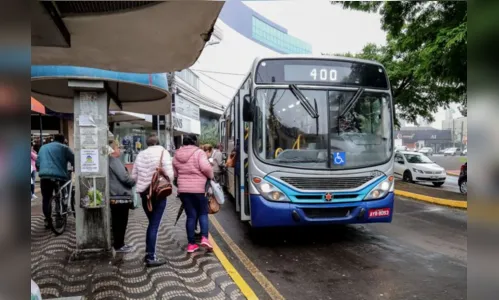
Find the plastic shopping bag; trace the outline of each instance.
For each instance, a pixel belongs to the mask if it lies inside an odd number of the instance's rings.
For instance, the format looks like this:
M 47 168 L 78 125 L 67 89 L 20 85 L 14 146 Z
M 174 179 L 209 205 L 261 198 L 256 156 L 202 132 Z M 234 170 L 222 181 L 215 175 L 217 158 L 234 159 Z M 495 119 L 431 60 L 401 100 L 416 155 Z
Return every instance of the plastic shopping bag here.
M 219 183 L 215 182 L 214 180 L 210 180 L 210 183 L 211 191 L 213 194 L 217 202 L 221 205 L 223 205 L 225 201 L 225 198 L 223 190 Z
M 135 187 L 133 187 L 132 190 L 132 198 L 133 202 L 132 209 L 136 209 L 141 207 L 142 205 L 142 200 L 140 196 L 136 191 Z
M 31 295 L 30 300 L 42 300 L 42 298 L 40 290 L 37 284 L 32 280 L 31 281 Z

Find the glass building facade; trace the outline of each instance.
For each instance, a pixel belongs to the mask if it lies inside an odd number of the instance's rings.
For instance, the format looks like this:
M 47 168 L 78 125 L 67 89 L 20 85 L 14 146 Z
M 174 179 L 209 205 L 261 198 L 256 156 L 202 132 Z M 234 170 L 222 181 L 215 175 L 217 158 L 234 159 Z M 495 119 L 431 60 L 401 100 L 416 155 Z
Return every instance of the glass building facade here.
M 308 54 L 312 53 L 312 49 L 311 45 L 296 38 L 274 27 L 269 25 L 265 22 L 253 16 L 252 21 L 252 37 L 262 43 L 266 44 L 275 49 L 281 50 L 279 52 L 286 54 Z
M 278 53 L 285 54 L 312 54 L 312 45 L 289 34 L 287 29 L 283 27 L 255 11 L 241 1 L 237 0 L 230 1 L 226 1 L 219 17 L 224 23 L 243 36 L 254 41 L 259 44 Z

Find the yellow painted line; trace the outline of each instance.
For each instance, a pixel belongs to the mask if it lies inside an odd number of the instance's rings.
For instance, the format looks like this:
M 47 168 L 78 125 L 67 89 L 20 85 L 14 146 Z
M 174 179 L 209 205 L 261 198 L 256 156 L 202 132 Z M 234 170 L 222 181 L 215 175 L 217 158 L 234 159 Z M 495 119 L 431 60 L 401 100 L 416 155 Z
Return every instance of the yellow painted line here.
M 395 195 L 396 195 L 413 199 L 426 202 L 447 206 L 455 208 L 467 209 L 467 201 L 463 201 L 446 199 L 427 196 L 400 190 L 395 190 Z
M 280 299 L 284 300 L 285 299 L 269 280 L 258 269 L 246 255 L 228 235 L 220 224 L 214 216 L 210 215 L 210 220 L 212 224 L 216 229 L 225 242 L 231 249 L 245 267 L 262 287 L 270 297 L 272 300 Z
M 253 300 L 258 298 L 254 292 L 230 262 L 210 235 L 209 239 L 213 247 L 213 250 L 216 256 L 219 260 L 229 275 L 234 281 L 241 291 L 242 294 L 248 299 Z
M 448 172 L 450 171 L 446 172 L 448 174 L 446 175 L 453 176 L 459 176 L 459 173 L 453 172 Z

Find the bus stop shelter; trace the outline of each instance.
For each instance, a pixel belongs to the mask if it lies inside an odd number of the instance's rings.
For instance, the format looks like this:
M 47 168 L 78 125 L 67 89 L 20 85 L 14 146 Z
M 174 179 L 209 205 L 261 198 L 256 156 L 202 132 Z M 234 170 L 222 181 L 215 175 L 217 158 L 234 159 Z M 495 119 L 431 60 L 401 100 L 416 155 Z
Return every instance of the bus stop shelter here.
M 107 154 L 108 134 L 108 114 L 110 110 L 149 114 L 169 114 L 171 109 L 171 100 L 166 88 L 159 88 L 153 83 L 160 73 L 172 72 L 188 68 L 195 62 L 214 31 L 214 25 L 224 3 L 217 1 L 168 1 L 164 2 L 146 1 L 31 1 L 31 27 L 32 95 L 48 108 L 60 112 L 74 113 L 76 210 L 76 258 L 80 254 L 100 252 L 110 253 L 110 226 L 109 222 Z M 81 196 L 86 194 L 82 182 L 92 183 L 94 188 L 102 190 L 105 199 L 101 205 L 91 208 L 81 206 Z M 101 75 L 89 76 L 78 74 L 79 70 L 68 70 L 69 66 L 96 68 L 94 75 L 100 71 Z M 142 73 L 148 79 L 135 75 L 135 83 L 121 77 L 131 75 L 119 72 Z M 39 67 L 44 69 L 45 75 L 41 75 Z M 142 89 L 144 93 L 131 92 Z M 106 73 L 114 70 L 116 74 Z
M 215 23 L 224 3 L 220 1 L 63 1 L 43 1 L 31 0 L 31 60 L 33 65 L 63 65 L 82 66 L 122 72 L 145 73 L 157 73 L 170 72 L 185 69 L 194 64 L 213 32 Z

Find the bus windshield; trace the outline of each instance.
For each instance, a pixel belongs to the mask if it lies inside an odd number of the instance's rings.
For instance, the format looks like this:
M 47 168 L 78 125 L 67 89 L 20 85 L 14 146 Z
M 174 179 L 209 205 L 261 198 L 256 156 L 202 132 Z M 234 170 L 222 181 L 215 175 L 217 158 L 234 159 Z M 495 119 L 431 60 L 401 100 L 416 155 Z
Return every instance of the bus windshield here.
M 291 89 L 259 88 L 255 91 L 256 101 L 256 110 L 254 126 L 253 146 L 260 159 L 267 163 L 292 167 L 311 169 L 345 169 L 366 167 L 381 164 L 389 160 L 392 155 L 392 117 L 390 95 L 383 91 L 378 92 L 366 91 L 358 94 L 353 104 L 351 101 L 358 91 L 344 91 L 325 89 L 299 89 L 307 101 L 300 101 Z M 311 106 L 317 115 L 312 114 L 303 104 Z

